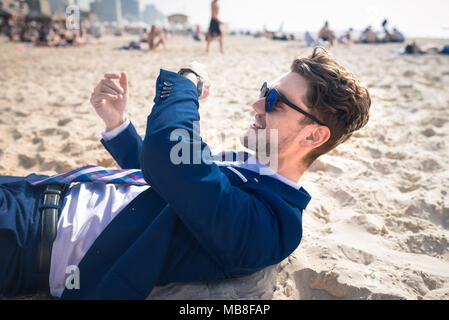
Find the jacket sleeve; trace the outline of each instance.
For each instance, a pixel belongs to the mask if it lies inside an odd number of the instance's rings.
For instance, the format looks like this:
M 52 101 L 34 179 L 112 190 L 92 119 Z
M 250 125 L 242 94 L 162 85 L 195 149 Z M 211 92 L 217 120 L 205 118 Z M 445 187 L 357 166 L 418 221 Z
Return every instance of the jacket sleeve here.
M 221 171 L 216 164 L 205 161 L 198 161 L 207 147 L 197 132 L 199 118 L 198 107 L 198 94 L 195 86 L 190 80 L 175 73 L 162 70 L 157 82 L 155 103 L 152 112 L 148 118 L 146 134 L 142 147 L 141 162 L 144 176 L 147 181 L 164 200 L 168 202 L 178 216 L 212 258 L 226 270 L 238 267 L 252 268 L 263 267 L 280 262 L 299 244 L 301 227 L 298 215 L 287 214 L 274 208 L 259 195 L 246 192 L 240 188 L 232 186 L 228 178 Z M 163 94 L 161 99 L 161 88 L 171 83 L 170 95 Z M 187 161 L 179 163 L 179 155 L 188 152 Z
M 142 140 L 132 123 L 130 122 L 127 128 L 122 132 L 112 139 L 107 141 L 102 138 L 101 142 L 106 149 L 122 169 L 140 169 L 140 155 L 142 147 Z

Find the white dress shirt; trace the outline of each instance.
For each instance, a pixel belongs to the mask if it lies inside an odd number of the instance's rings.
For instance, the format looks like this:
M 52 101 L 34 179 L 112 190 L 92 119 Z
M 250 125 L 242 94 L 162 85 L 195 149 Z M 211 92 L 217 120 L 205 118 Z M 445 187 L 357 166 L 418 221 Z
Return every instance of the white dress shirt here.
M 58 223 L 57 230 L 57 235 L 52 248 L 52 253 L 49 282 L 52 296 L 60 297 L 66 285 L 67 278 L 73 274 L 72 266 L 77 266 L 97 238 L 114 218 L 133 200 L 142 192 L 146 191 L 150 186 L 138 186 L 92 183 L 77 183 L 72 185 L 66 197 Z M 278 174 L 261 162 L 250 156 L 246 162 L 214 162 L 218 165 L 234 166 L 250 170 L 259 173 L 263 168 L 263 172 L 297 189 L 301 188 L 298 184 Z M 127 128 L 130 123 L 128 119 L 119 127 L 111 131 L 102 133 L 104 141 L 111 140 Z

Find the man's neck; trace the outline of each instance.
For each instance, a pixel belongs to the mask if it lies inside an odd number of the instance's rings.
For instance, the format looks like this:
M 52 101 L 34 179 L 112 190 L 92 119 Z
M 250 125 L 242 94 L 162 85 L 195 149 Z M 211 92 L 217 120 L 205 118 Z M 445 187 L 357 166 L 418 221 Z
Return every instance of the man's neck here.
M 283 158 L 279 157 L 277 164 L 267 161 L 262 161 L 265 159 L 260 159 L 256 154 L 256 160 L 260 161 L 268 166 L 272 169 L 278 174 L 294 182 L 298 182 L 306 170 L 307 168 L 301 164 L 301 162 L 297 159 L 291 159 Z

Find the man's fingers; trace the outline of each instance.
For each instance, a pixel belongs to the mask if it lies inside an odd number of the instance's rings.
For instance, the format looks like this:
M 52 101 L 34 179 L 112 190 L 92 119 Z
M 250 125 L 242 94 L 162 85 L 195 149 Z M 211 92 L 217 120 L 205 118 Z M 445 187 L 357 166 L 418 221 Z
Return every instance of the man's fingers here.
M 123 75 L 121 75 L 125 73 L 120 74 L 116 73 L 104 73 L 104 79 L 100 81 L 94 89 L 91 95 L 90 101 L 93 106 L 97 108 L 102 106 L 101 102 L 104 100 L 109 101 L 115 101 L 122 98 L 125 93 L 125 88 L 127 89 L 127 84 L 126 73 L 125 76 L 126 84 L 124 89 L 122 85 L 123 79 Z M 119 87 L 113 80 L 115 79 L 121 82 Z
M 95 93 L 97 94 L 93 94 L 91 98 L 91 102 L 95 104 L 99 102 L 101 102 L 101 100 L 114 101 L 118 99 L 119 97 L 116 95 L 105 93 Z
M 105 85 L 102 85 L 99 89 L 98 93 L 105 93 L 119 96 L 121 93 L 118 92 Z
M 95 86 L 94 92 L 98 92 L 102 91 L 102 86 L 106 86 L 115 91 L 116 91 L 116 93 L 120 95 L 124 95 L 128 94 L 128 83 L 127 74 L 124 72 L 119 73 L 108 73 L 104 74 L 104 79 L 100 81 L 96 88 Z M 112 80 L 119 80 L 119 82 L 120 86 L 119 86 Z M 110 91 L 105 90 L 108 92 Z
M 106 73 L 104 76 L 105 78 L 110 79 L 120 79 L 120 74 L 116 73 Z
M 116 94 L 124 94 L 124 90 L 121 88 L 115 83 L 112 80 L 108 79 L 103 79 L 101 82 L 103 86 L 104 86 L 108 87 L 116 92 L 118 93 Z
M 126 95 L 128 94 L 128 81 L 127 74 L 125 72 L 121 72 L 121 76 L 119 81 L 120 85 L 123 90 L 123 94 Z
M 98 92 L 102 84 L 101 85 L 101 80 L 96 86 L 93 91 L 93 93 Z

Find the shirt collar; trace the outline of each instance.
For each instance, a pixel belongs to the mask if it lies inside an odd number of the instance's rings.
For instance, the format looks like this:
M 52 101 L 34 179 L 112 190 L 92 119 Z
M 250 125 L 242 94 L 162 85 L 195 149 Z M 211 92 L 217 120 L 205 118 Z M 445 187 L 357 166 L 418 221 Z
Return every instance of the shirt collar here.
M 277 173 L 270 167 L 256 159 L 254 156 L 250 156 L 245 162 L 238 162 L 240 161 L 229 163 L 231 165 L 252 171 L 262 175 L 266 175 L 278 180 L 296 189 L 300 189 L 301 185 Z

